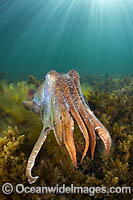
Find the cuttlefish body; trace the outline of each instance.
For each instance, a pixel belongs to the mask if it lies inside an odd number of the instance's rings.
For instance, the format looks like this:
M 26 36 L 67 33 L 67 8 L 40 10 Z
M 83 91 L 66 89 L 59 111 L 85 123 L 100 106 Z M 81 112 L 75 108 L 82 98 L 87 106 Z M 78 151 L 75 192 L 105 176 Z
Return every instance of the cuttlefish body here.
M 40 115 L 43 123 L 43 129 L 33 149 L 28 161 L 26 171 L 26 175 L 28 178 L 29 183 L 34 183 L 39 176 L 32 177 L 31 172 L 35 162 L 36 157 L 44 142 L 45 141 L 50 130 L 53 130 L 57 141 L 59 145 L 65 145 L 69 153 L 74 166 L 78 168 L 77 164 L 76 151 L 73 136 L 74 127 L 74 123 L 73 118 L 75 119 L 80 129 L 83 134 L 85 141 L 85 146 L 83 154 L 80 163 L 81 164 L 88 150 L 89 146 L 89 140 L 91 140 L 91 155 L 93 160 L 96 143 L 96 132 L 100 137 L 105 145 L 106 154 L 108 154 L 111 146 L 111 139 L 110 135 L 108 131 L 96 117 L 90 109 L 86 103 L 80 88 L 79 76 L 76 71 L 72 70 L 65 74 L 60 74 L 53 70 L 49 72 L 48 71 L 45 80 L 33 95 L 33 91 L 29 92 L 31 101 L 22 101 L 25 108 L 34 112 L 35 113 Z

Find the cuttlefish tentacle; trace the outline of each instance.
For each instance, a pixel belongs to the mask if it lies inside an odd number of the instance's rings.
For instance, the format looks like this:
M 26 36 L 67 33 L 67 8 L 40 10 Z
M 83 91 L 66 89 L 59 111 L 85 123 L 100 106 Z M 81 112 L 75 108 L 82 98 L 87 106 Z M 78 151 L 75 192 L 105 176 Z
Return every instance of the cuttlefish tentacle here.
M 61 113 L 62 123 L 62 127 L 64 143 L 69 153 L 74 166 L 77 168 L 77 161 L 76 154 L 76 150 L 73 137 L 74 125 L 73 119 L 72 118 L 68 110 L 67 103 L 63 96 L 62 95 L 61 91 L 61 87 L 58 82 L 56 85 L 56 91 L 60 107 Z
M 64 94 L 69 104 L 71 109 L 70 111 L 72 115 L 75 119 L 76 120 L 79 127 L 81 131 L 82 132 L 85 139 L 86 145 L 85 143 L 85 148 L 82 156 L 82 160 L 84 158 L 88 150 L 89 146 L 89 137 L 88 132 L 84 123 L 84 122 L 79 114 L 77 109 L 72 99 L 70 91 L 68 88 L 67 83 L 65 83 L 69 80 L 63 81 L 62 79 L 61 84 L 62 82 L 62 86 L 65 92 Z
M 36 176 L 34 178 L 31 174 L 31 171 L 34 165 L 35 161 L 36 158 L 43 144 L 46 139 L 48 134 L 51 129 L 49 128 L 45 128 L 47 129 L 43 129 L 34 147 L 28 160 L 27 166 L 26 169 L 26 175 L 28 178 L 28 180 L 30 184 L 34 183 L 37 179 L 38 178 L 40 177 Z
M 74 104 L 76 105 L 79 112 L 89 131 L 91 139 L 91 150 L 92 160 L 94 156 L 94 152 L 96 144 L 96 137 L 93 124 L 91 121 L 91 119 L 89 117 L 88 112 L 87 114 L 86 109 L 83 104 L 79 96 L 79 94 L 75 85 L 73 81 L 70 79 L 68 83 L 68 84 L 71 89 L 71 91 L 75 91 L 75 94 L 73 98 Z M 81 163 L 80 161 L 81 164 L 83 160 L 85 156 L 85 155 L 84 153 L 81 159 Z

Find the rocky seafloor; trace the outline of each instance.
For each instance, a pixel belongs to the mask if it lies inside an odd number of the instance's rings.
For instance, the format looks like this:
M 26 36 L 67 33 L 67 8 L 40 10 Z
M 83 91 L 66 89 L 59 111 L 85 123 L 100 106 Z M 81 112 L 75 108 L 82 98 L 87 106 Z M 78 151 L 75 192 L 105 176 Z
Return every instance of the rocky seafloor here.
M 103 144 L 100 138 L 97 135 L 97 142 L 94 159 L 91 161 L 90 148 L 81 166 L 77 170 L 73 166 L 71 160 L 65 147 L 58 146 L 53 133 L 50 133 L 37 158 L 32 173 L 34 175 L 39 175 L 39 178 L 36 183 L 29 185 L 25 175 L 26 163 L 36 141 L 41 131 L 42 127 L 41 119 L 33 113 L 24 109 L 22 105 L 22 101 L 27 99 L 27 92 L 29 88 L 36 89 L 41 82 L 31 75 L 26 81 L 16 82 L 12 82 L 4 79 L 0 81 L 0 200 L 4 200 L 8 199 L 13 200 L 46 200 L 67 200 L 76 199 L 80 200 L 91 199 L 132 200 L 132 194 L 120 193 L 120 187 L 133 187 L 133 113 L 133 76 L 117 77 L 112 77 L 107 75 L 103 76 L 86 75 L 81 77 L 82 91 L 88 102 L 91 109 L 109 131 L 112 139 L 112 145 L 110 153 L 108 157 L 106 157 Z M 39 194 L 35 193 L 29 194 L 22 193 L 18 194 L 14 191 L 12 194 L 6 195 L 1 191 L 2 185 L 7 182 L 11 183 L 15 189 L 16 184 L 22 184 L 26 187 L 35 186 L 33 187 L 41 186 L 45 187 L 50 186 L 54 186 L 58 187 L 64 184 L 71 187 L 71 185 L 91 188 L 90 194 Z M 81 157 L 85 143 L 82 135 L 75 121 L 74 138 L 76 145 L 78 159 Z M 105 187 L 109 190 L 109 187 L 118 187 L 118 193 L 104 193 L 98 192 L 93 194 L 93 187 Z

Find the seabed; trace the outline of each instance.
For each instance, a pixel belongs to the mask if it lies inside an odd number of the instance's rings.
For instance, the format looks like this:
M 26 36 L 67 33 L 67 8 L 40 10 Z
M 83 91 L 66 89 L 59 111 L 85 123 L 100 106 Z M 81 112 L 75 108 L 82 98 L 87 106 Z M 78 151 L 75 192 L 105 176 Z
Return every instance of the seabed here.
M 110 153 L 108 157 L 106 157 L 102 141 L 97 136 L 97 142 L 94 160 L 91 160 L 90 147 L 81 167 L 80 165 L 78 170 L 74 168 L 66 149 L 59 147 L 52 132 L 48 137 L 36 160 L 36 163 L 32 173 L 39 175 L 39 179 L 32 186 L 36 187 L 41 186 L 45 187 L 50 186 L 61 186 L 64 184 L 70 187 L 72 183 L 74 186 L 91 187 L 114 187 L 133 187 L 133 172 L 132 168 L 133 164 L 133 76 L 113 77 L 108 75 L 102 76 L 87 75 L 85 76 L 81 76 L 82 91 L 91 109 L 109 131 L 112 139 L 112 145 Z M 37 89 L 37 88 L 42 80 L 38 80 L 32 75 L 29 76 L 28 80 L 18 82 L 7 80 L 3 74 L 0 81 L 0 189 L 5 182 L 11 183 L 14 187 L 19 183 L 31 187 L 28 183 L 25 171 L 28 158 L 37 139 L 42 129 L 42 124 L 40 118 L 33 113 L 24 109 L 21 101 L 26 100 L 28 89 Z M 131 200 L 132 194 L 126 193 L 113 194 L 105 193 L 98 193 L 94 195 L 84 194 L 85 195 L 77 194 L 24 194 L 18 194 L 15 192 L 9 195 L 5 195 L 0 190 L 0 200 L 12 199 L 15 200 L 21 199 L 32 200 L 69 200 L 73 199 L 86 200 L 92 199 Z M 77 125 L 75 125 L 74 138 L 76 145 L 78 161 L 80 160 L 83 150 L 85 142 Z

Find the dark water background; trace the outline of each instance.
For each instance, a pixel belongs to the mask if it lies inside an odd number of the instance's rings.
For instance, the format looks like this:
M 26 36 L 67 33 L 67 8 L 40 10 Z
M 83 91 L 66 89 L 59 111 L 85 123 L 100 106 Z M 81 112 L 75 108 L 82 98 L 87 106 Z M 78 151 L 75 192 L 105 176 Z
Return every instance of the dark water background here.
M 0 72 L 6 72 L 9 78 L 18 79 L 27 78 L 28 74 L 33 74 L 39 77 L 43 76 L 47 72 L 52 69 L 63 72 L 66 72 L 73 68 L 82 74 L 93 73 L 102 74 L 107 73 L 120 75 L 133 73 L 133 0 L 0 0 Z

